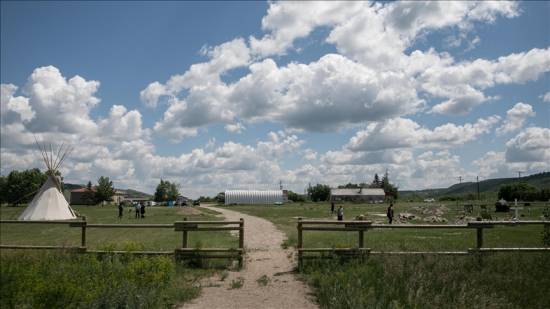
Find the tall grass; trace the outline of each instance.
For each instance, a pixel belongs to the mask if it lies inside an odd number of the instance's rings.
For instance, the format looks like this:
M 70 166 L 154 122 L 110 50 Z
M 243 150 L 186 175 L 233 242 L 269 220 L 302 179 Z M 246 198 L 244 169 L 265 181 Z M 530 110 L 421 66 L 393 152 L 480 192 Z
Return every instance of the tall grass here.
M 128 255 L 106 255 L 102 256 L 54 252 L 19 252 L 4 250 L 0 256 L 0 307 L 5 308 L 154 308 L 169 307 L 198 296 L 199 289 L 194 283 L 200 275 L 201 270 L 189 270 L 175 264 L 169 257 L 136 257 Z
M 399 256 L 371 257 L 366 262 L 352 261 L 348 262 L 320 261 L 306 263 L 302 269 L 304 277 L 313 285 L 319 303 L 322 308 L 547 308 L 550 303 L 550 254 L 496 254 L 479 258 L 474 256 Z

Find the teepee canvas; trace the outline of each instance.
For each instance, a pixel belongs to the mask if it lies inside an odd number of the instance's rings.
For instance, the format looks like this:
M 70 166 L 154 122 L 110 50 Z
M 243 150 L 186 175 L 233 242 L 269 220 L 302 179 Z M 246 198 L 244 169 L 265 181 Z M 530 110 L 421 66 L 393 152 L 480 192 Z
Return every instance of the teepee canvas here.
M 40 146 L 37 142 L 48 171 L 48 178 L 33 199 L 28 205 L 24 212 L 19 216 L 19 220 L 68 220 L 77 218 L 74 212 L 66 200 L 61 192 L 60 182 L 55 175 L 57 170 L 65 158 L 72 149 L 68 147 L 64 148 L 62 144 L 55 154 L 50 144 L 50 150 L 48 151 L 45 146 Z

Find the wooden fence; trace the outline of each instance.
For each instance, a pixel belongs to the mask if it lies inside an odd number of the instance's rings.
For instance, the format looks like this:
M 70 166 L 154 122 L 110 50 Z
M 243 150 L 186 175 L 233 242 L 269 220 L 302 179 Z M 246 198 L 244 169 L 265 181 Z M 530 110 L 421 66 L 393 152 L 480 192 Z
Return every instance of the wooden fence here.
M 81 242 L 80 246 L 49 246 L 27 245 L 8 245 L 0 244 L 0 249 L 48 249 L 71 250 L 81 253 L 88 253 L 103 254 L 112 253 L 116 254 L 125 253 L 129 253 L 139 255 L 174 255 L 179 259 L 201 259 L 220 258 L 237 259 L 241 266 L 243 262 L 244 250 L 244 221 L 242 218 L 238 221 L 187 221 L 186 217 L 183 221 L 178 221 L 172 224 L 89 224 L 84 217 L 83 220 L 75 221 L 30 221 L 8 220 L 0 220 L 0 224 L 31 224 L 66 225 L 72 228 L 80 228 L 81 232 Z M 86 233 L 87 229 L 105 228 L 109 229 L 118 228 L 133 229 L 148 228 L 173 229 L 177 232 L 182 232 L 182 240 L 181 247 L 177 247 L 174 251 L 113 251 L 91 250 L 87 249 L 87 242 Z M 188 245 L 189 232 L 201 232 L 203 231 L 238 231 L 239 237 L 239 241 L 238 248 L 190 248 Z
M 370 221 L 342 221 L 320 220 L 304 220 L 298 218 L 297 226 L 298 232 L 298 239 L 297 248 L 299 265 L 304 259 L 331 258 L 331 255 L 326 255 L 326 253 L 336 254 L 341 256 L 360 257 L 379 254 L 390 255 L 440 254 L 441 255 L 466 255 L 474 253 L 495 252 L 504 252 L 508 251 L 519 252 L 550 252 L 550 247 L 532 248 L 483 248 L 483 230 L 499 225 L 508 226 L 533 225 L 550 225 L 550 221 L 477 221 L 462 225 L 440 224 L 374 224 Z M 476 229 L 476 248 L 470 248 L 466 251 L 373 251 L 369 248 L 365 247 L 364 234 L 371 229 Z M 303 248 L 303 231 L 325 231 L 358 232 L 358 242 L 357 247 L 351 248 Z M 317 255 L 311 255 L 311 253 L 317 253 Z

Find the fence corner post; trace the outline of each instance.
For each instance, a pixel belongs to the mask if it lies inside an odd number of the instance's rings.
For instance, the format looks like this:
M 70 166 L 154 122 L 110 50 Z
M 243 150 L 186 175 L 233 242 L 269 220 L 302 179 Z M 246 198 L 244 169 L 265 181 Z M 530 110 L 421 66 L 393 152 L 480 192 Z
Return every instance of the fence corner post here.
M 483 227 L 479 227 L 475 230 L 477 231 L 477 235 L 476 240 L 477 238 L 476 244 L 476 248 L 479 249 L 483 247 Z
M 81 227 L 81 246 L 82 250 L 86 251 L 86 231 L 87 221 L 86 216 L 84 216 L 82 217 L 83 221 Z
M 364 230 L 362 229 L 361 228 L 358 232 L 358 248 L 360 249 L 364 247 Z M 358 217 L 358 221 L 364 221 L 364 217 L 365 216 L 361 215 Z
M 298 268 L 301 268 L 302 264 L 302 250 L 303 246 L 302 223 L 303 225 L 301 216 L 298 218 L 297 227 L 298 237 L 297 241 L 298 257 Z
M 239 220 L 239 247 L 240 251 L 239 260 L 239 267 L 243 267 L 244 257 L 244 220 L 245 219 L 241 218 Z
M 187 248 L 188 244 L 188 232 L 185 228 L 185 224 L 184 227 L 182 241 L 182 248 Z M 187 221 L 187 217 L 185 217 L 184 216 L 183 221 Z

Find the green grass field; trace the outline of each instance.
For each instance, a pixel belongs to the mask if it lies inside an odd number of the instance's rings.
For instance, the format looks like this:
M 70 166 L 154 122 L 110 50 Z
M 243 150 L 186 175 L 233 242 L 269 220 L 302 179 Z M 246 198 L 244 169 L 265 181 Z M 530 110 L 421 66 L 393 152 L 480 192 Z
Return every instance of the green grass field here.
M 147 229 L 97 228 L 87 228 L 87 247 L 93 249 L 125 250 L 129 247 L 134 249 L 171 251 L 181 245 L 182 233 L 169 228 L 164 229 L 154 228 Z M 122 219 L 118 220 L 118 209 L 114 206 L 73 206 L 74 210 L 80 214 L 86 216 L 88 223 L 146 224 L 157 223 L 173 223 L 181 220 L 185 217 L 189 220 L 220 220 L 213 211 L 207 209 L 186 207 L 181 208 L 153 207 L 147 207 L 145 218 L 135 220 L 133 211 L 126 209 Z M 15 245 L 55 245 L 76 246 L 80 245 L 80 228 L 71 228 L 66 225 L 16 224 L 1 224 L 0 229 L 0 243 Z M 189 247 L 199 247 L 234 248 L 238 247 L 238 239 L 225 232 L 189 232 Z M 17 219 L 18 215 L 23 211 L 25 207 L 0 207 L 0 218 L 4 220 Z
M 223 260 L 190 261 L 195 264 L 206 266 L 210 269 L 191 267 L 185 263 L 175 263 L 171 257 L 147 257 L 127 255 L 84 255 L 61 251 L 11 250 L 3 249 L 0 255 L 1 264 L 0 295 L 2 307 L 57 308 L 61 307 L 82 308 L 112 307 L 127 308 L 167 308 L 199 296 L 200 289 L 197 280 L 213 274 L 215 268 L 226 267 L 230 264 Z M 156 250 L 171 251 L 181 245 L 182 233 L 169 229 L 109 229 L 87 228 L 87 247 L 91 249 L 114 250 Z M 114 206 L 74 206 L 74 210 L 86 217 L 88 223 L 144 224 L 151 223 L 170 223 L 183 220 L 221 220 L 213 210 L 191 207 L 179 208 L 147 207 L 145 219 L 135 219 L 133 211 L 126 210 L 122 219 L 118 219 L 118 209 Z M 80 229 L 62 225 L 40 224 L 0 224 L 0 243 L 14 245 L 55 245 L 80 246 Z M 227 232 L 189 232 L 189 245 L 193 247 L 215 247 L 236 248 L 239 240 Z M 4 220 L 15 220 L 25 207 L 0 207 L 0 218 Z
M 465 250 L 475 246 L 475 230 L 463 229 L 435 229 L 425 230 L 405 229 L 383 230 L 368 230 L 365 234 L 365 245 L 374 250 L 430 250 L 434 251 L 455 250 Z M 330 204 L 326 203 L 294 203 L 282 205 L 243 205 L 221 206 L 264 218 L 270 220 L 288 236 L 287 244 L 295 247 L 297 240 L 297 218 L 310 219 L 335 219 L 335 215 L 330 213 Z M 484 247 L 542 247 L 542 226 L 501 227 L 484 230 Z M 356 232 L 324 232 L 308 231 L 303 234 L 304 247 L 356 247 L 358 236 Z M 344 219 L 352 220 L 359 215 L 364 215 L 367 220 L 380 223 L 388 223 L 385 214 L 387 204 L 344 204 Z M 430 215 L 423 214 L 422 210 L 429 212 L 440 207 L 440 203 L 429 204 L 421 203 L 398 202 L 394 205 L 396 218 L 401 213 L 413 213 L 417 218 L 409 223 L 426 223 L 421 219 Z M 541 220 L 543 208 L 549 207 L 545 204 L 533 204 L 533 206 L 526 206 L 520 213 L 522 220 Z M 443 203 L 447 209 L 441 217 L 445 218 L 448 224 L 453 224 L 462 215 L 462 210 L 456 207 L 456 203 Z M 499 213 L 489 210 L 493 220 L 505 220 L 510 219 L 511 213 Z M 474 208 L 474 212 L 468 216 L 477 217 L 480 208 Z
M 502 253 L 483 256 L 482 260 L 474 256 L 373 256 L 365 260 L 311 260 L 304 262 L 304 267 L 300 270 L 302 278 L 311 285 L 320 307 L 329 309 L 384 308 L 547 308 L 550 301 L 550 254 L 544 253 Z M 365 235 L 365 245 L 375 250 L 431 251 L 462 250 L 475 246 L 475 230 L 455 229 L 428 230 L 400 229 L 388 230 L 369 230 Z M 334 219 L 328 203 L 296 203 L 278 206 L 272 205 L 250 205 L 226 206 L 232 209 L 265 218 L 275 223 L 288 237 L 287 245 L 295 245 L 297 237 L 296 221 L 299 216 L 305 219 Z M 542 226 L 522 226 L 518 227 L 498 227 L 484 232 L 484 247 L 542 247 Z M 354 232 L 308 232 L 304 233 L 304 247 L 356 247 L 358 235 Z M 374 222 L 386 223 L 385 212 L 387 204 L 344 204 L 345 219 L 352 220 L 359 214 Z M 440 204 L 400 203 L 395 204 L 395 214 L 403 212 L 414 214 L 417 218 L 410 223 L 426 223 L 422 219 L 430 214 Z M 546 203 L 523 208 L 521 219 L 541 220 Z M 442 215 L 450 225 L 459 220 L 462 212 L 455 204 L 445 203 L 446 210 Z M 505 220 L 510 218 L 510 214 L 489 212 L 493 220 Z M 478 217 L 480 209 L 474 207 L 474 212 L 468 216 Z
M 538 254 L 501 253 L 478 258 L 474 256 L 378 256 L 363 260 L 346 261 L 337 259 L 327 261 L 310 261 L 304 264 L 300 276 L 312 286 L 321 308 L 540 308 L 550 303 L 550 255 L 546 253 Z M 144 257 L 110 258 L 62 253 L 30 252 L 5 249 L 0 256 L 2 260 L 2 287 L 9 285 L 10 289 L 1 289 L 2 304 L 35 307 L 68 303 L 78 307 L 85 307 L 83 303 L 111 305 L 116 303 L 123 307 L 166 307 L 197 297 L 199 290 L 194 283 L 209 272 L 167 262 L 166 258 L 153 259 Z M 365 245 L 375 250 L 431 251 L 462 250 L 475 246 L 475 231 L 466 229 L 434 230 L 385 229 L 368 231 L 365 235 Z M 88 248 L 104 249 L 172 250 L 180 245 L 182 234 L 171 229 L 91 229 L 87 231 Z M 298 217 L 306 219 L 334 219 L 328 203 L 294 203 L 279 206 L 271 205 L 255 205 L 219 206 L 261 217 L 273 222 L 289 237 L 285 245 L 295 246 L 297 237 L 296 225 Z M 186 217 L 190 220 L 216 220 L 217 212 L 202 208 L 180 208 L 148 207 L 145 219 L 134 219 L 133 213 L 127 212 L 122 220 L 117 219 L 117 208 L 112 206 L 97 207 L 75 206 L 74 210 L 87 217 L 88 223 L 172 223 Z M 58 245 L 79 246 L 80 229 L 65 226 L 2 224 L 0 228 L 1 244 Z M 518 227 L 499 227 L 484 231 L 484 247 L 542 247 L 542 226 L 522 226 Z M 422 220 L 437 210 L 444 210 L 440 215 L 448 224 L 463 223 L 461 210 L 454 203 L 432 204 L 399 202 L 395 206 L 395 214 L 410 213 L 417 217 L 409 223 L 427 223 Z M 357 247 L 357 232 L 308 232 L 304 233 L 304 247 Z M 226 232 L 190 233 L 190 245 L 196 247 L 237 247 L 237 239 Z M 374 222 L 385 223 L 386 204 L 344 204 L 345 220 L 352 220 L 359 214 Z M 521 219 L 540 220 L 547 204 L 539 204 L 523 208 Z M 24 207 L 0 207 L 0 219 L 16 219 Z M 489 212 L 493 220 L 507 220 L 511 214 Z M 102 277 L 102 271 L 113 277 L 112 284 L 106 284 Z M 89 278 L 88 285 L 78 285 L 78 276 Z M 125 292 L 122 296 L 111 292 L 113 284 Z M 146 305 L 135 305 L 143 297 L 148 297 L 151 302 Z M 159 285 L 143 279 L 151 276 L 159 279 Z M 476 207 L 470 217 L 478 217 L 480 209 Z M 60 284 L 47 286 L 50 277 Z

